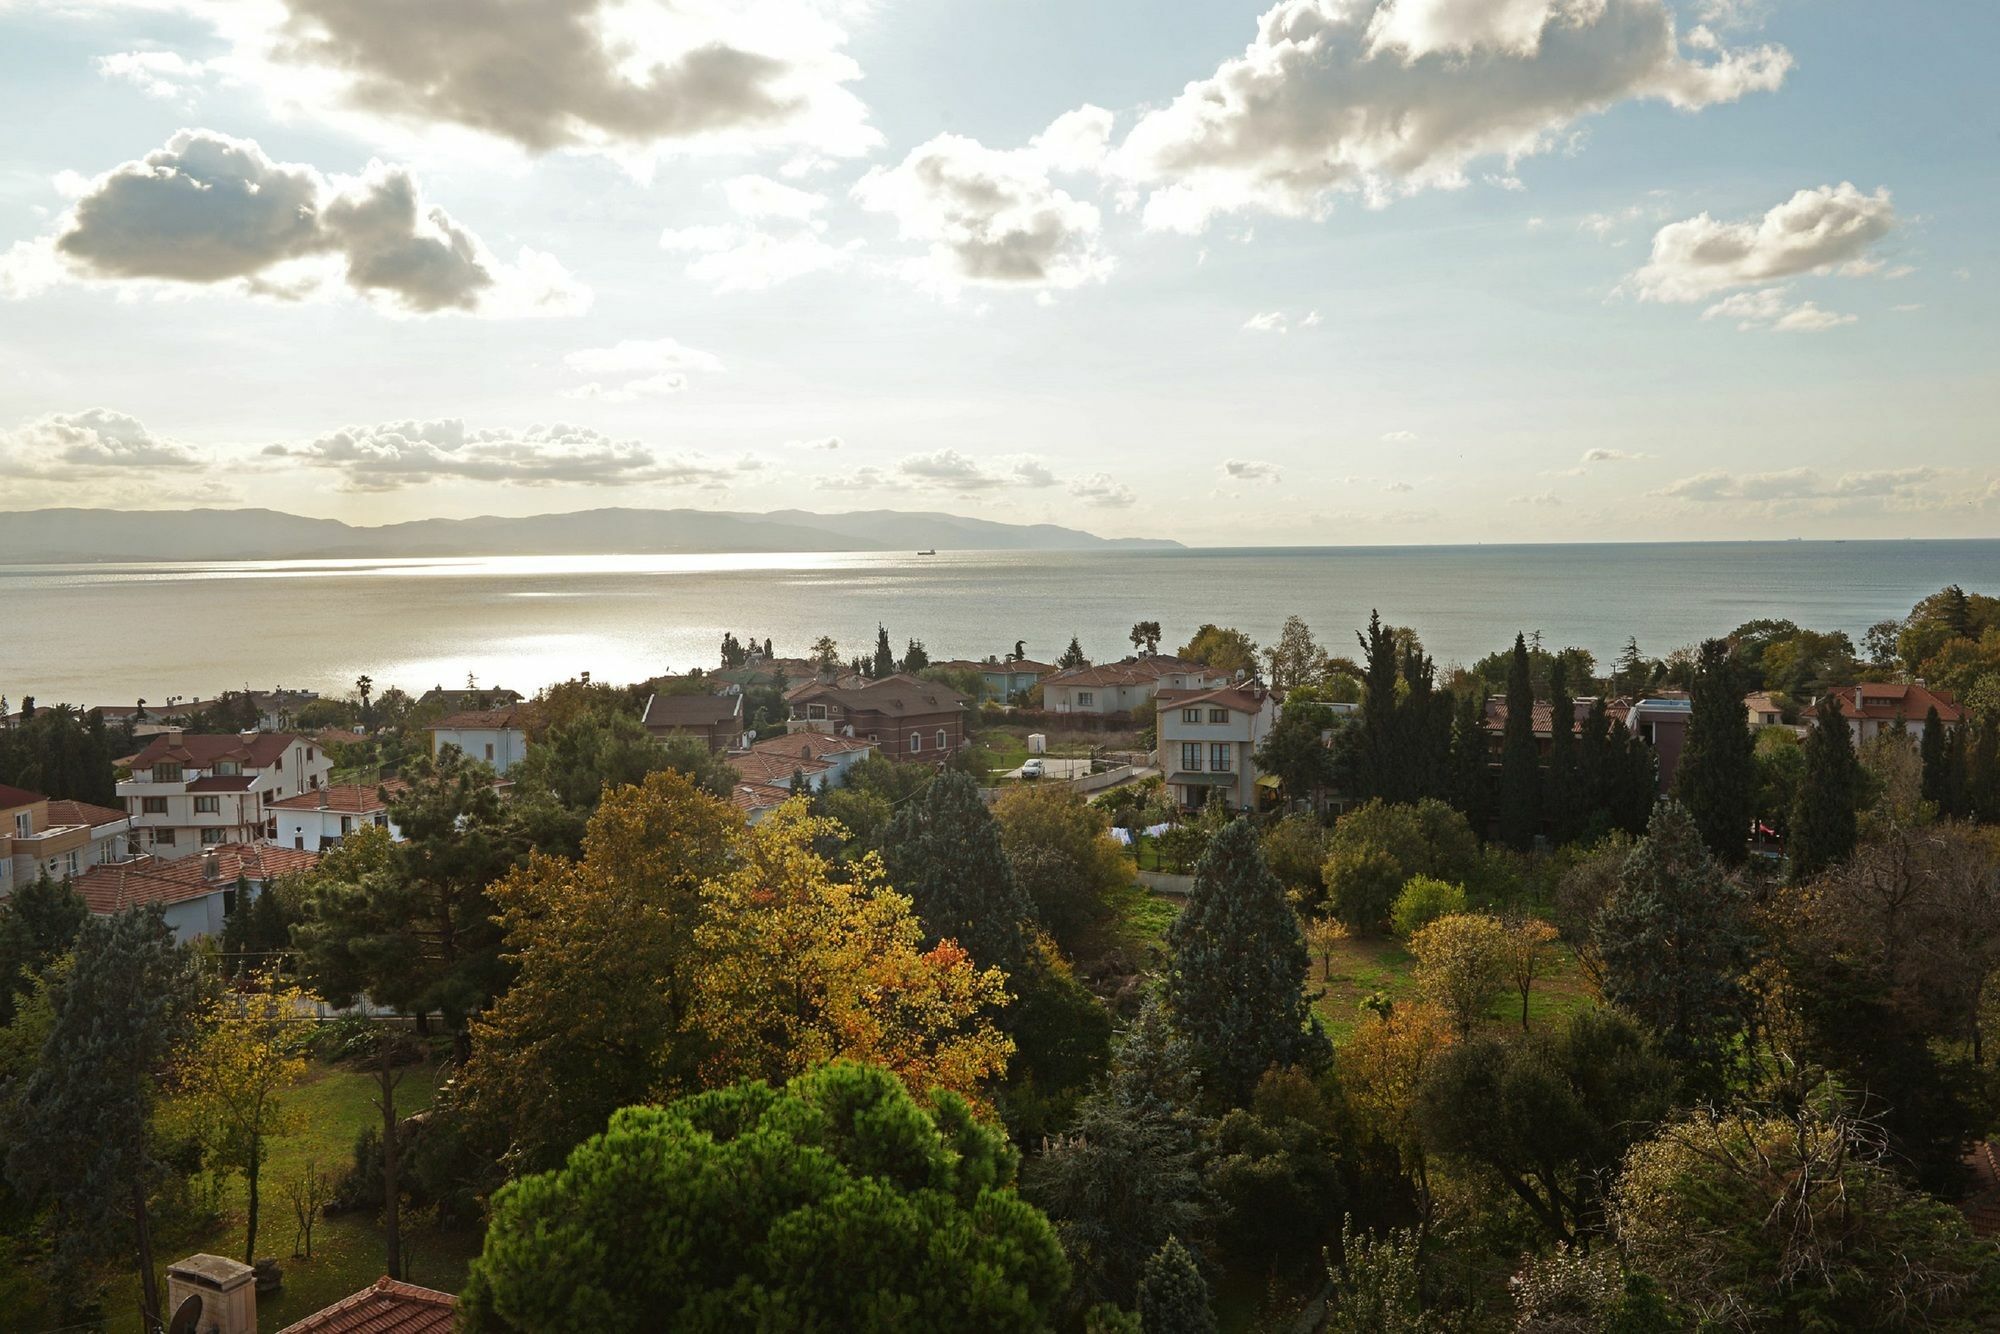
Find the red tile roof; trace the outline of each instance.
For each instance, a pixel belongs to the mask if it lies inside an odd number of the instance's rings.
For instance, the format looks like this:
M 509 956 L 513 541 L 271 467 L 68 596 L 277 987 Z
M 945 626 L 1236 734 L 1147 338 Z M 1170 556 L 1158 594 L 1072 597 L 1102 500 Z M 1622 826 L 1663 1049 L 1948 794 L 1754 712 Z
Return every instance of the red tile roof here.
M 1495 695 L 1488 697 L 1485 703 L 1485 726 L 1490 733 L 1504 731 L 1508 713 L 1507 701 L 1504 696 Z M 1532 714 L 1534 734 L 1539 737 L 1553 736 L 1553 715 L 1551 702 L 1536 700 Z M 1573 700 L 1573 713 L 1577 730 L 1580 731 L 1595 702 L 1593 696 Z
M 753 751 L 730 756 L 727 761 L 739 776 L 746 782 L 788 786 L 793 772 L 802 772 L 808 775 L 823 772 L 833 767 L 824 761 Z
M 88 825 L 92 828 L 128 819 L 129 815 L 125 810 L 65 799 L 51 799 L 49 806 L 49 816 L 51 825 Z M 4 800 L 0 800 L 0 806 L 5 806 Z
M 456 1298 L 450 1294 L 383 1277 L 373 1285 L 280 1330 L 277 1334 L 447 1334 L 454 1328 Z
M 224 843 L 177 861 L 163 862 L 148 857 L 124 863 L 94 866 L 72 882 L 92 913 L 107 916 L 128 907 L 145 904 L 169 905 L 195 899 L 233 886 L 239 878 L 260 884 L 281 875 L 312 869 L 320 858 L 314 853 L 259 844 Z M 207 868 L 212 854 L 214 860 L 212 876 Z
M 296 810 L 323 809 L 341 813 L 370 813 L 385 810 L 389 802 L 377 791 L 386 791 L 391 799 L 408 788 L 408 784 L 399 778 L 380 785 L 347 784 L 329 785 L 320 789 L 266 802 L 266 807 Z
M 150 768 L 156 760 L 178 761 L 186 765 L 206 768 L 223 759 L 236 759 L 250 769 L 267 768 L 301 738 L 289 733 L 210 734 L 177 732 L 157 734 L 129 762 L 134 770 Z
M 428 725 L 429 731 L 460 730 L 527 729 L 533 722 L 532 711 L 525 706 L 516 705 L 497 709 L 467 711 L 452 714 Z
M 730 799 L 733 806 L 746 812 L 772 809 L 791 799 L 792 794 L 787 787 L 757 782 L 744 782 L 736 785 L 732 790 Z
M 1213 704 L 1248 713 L 1258 713 L 1263 707 L 1264 699 L 1239 686 L 1232 686 L 1203 690 L 1186 690 L 1164 689 L 1157 692 L 1156 698 L 1160 708 L 1174 708 L 1204 704 Z
M 19 788 L 0 784 L 0 809 L 4 809 L 30 805 L 49 799 L 42 794 Z
M 1866 683 L 1858 685 L 1836 688 L 1828 692 L 1836 699 L 1843 716 L 1849 719 L 1865 719 L 1888 722 L 1900 718 L 1912 723 L 1922 723 L 1931 707 L 1936 707 L 1942 723 L 1953 724 L 1963 721 L 1964 712 L 1950 691 L 1903 683 Z
M 780 735 L 759 740 L 748 747 L 752 753 L 767 754 L 807 759 L 876 749 L 876 743 L 832 733 L 802 732 Z
M 940 684 L 900 673 L 855 686 L 810 685 L 791 692 L 786 698 L 798 704 L 823 699 L 849 712 L 874 712 L 884 714 L 916 713 L 921 714 L 957 712 L 966 703 L 967 696 Z

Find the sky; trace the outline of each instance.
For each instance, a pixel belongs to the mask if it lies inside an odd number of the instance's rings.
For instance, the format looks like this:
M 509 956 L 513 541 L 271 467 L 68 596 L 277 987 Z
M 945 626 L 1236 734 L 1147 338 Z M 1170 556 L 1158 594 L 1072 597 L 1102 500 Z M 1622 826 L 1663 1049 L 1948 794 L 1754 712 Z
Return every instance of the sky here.
M 0 355 L 0 508 L 262 506 L 359 524 L 609 506 L 938 510 L 1209 546 L 1999 535 L 2000 106 L 1991 94 L 2000 6 L 1961 0 L 803 0 L 0 0 Z

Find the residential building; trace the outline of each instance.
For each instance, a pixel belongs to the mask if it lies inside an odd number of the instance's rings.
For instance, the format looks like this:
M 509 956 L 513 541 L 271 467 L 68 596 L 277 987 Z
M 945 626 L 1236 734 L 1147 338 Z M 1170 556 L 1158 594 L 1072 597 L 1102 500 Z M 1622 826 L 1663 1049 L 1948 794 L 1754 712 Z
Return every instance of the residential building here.
M 1929 711 L 1935 707 L 1942 725 L 1948 729 L 1964 722 L 1965 712 L 1950 691 L 1932 688 L 1920 681 L 1912 683 L 1864 683 L 1830 690 L 1848 724 L 1856 746 L 1902 727 L 1913 745 L 1921 744 Z
M 898 673 L 869 683 L 811 683 L 787 693 L 792 731 L 848 736 L 874 743 L 885 757 L 904 762 L 934 762 L 943 760 L 966 743 L 965 696 L 941 684 Z
M 727 693 L 653 694 L 647 700 L 641 719 L 649 732 L 658 737 L 682 735 L 700 740 L 715 754 L 741 748 L 743 733 L 743 695 L 733 687 Z
M 0 900 L 44 874 L 56 879 L 76 877 L 91 867 L 127 859 L 130 821 L 126 811 L 58 798 L 0 784 Z
M 931 664 L 959 672 L 975 672 L 981 677 L 984 699 L 1007 703 L 1028 692 L 1057 670 L 1054 666 L 1027 659 L 998 659 L 989 657 L 986 661 L 954 660 Z
M 744 813 L 747 823 L 753 826 L 792 797 L 788 786 L 757 782 L 740 782 L 732 790 L 730 799 L 733 806 Z
M 1654 748 L 1657 764 L 1657 791 L 1663 796 L 1671 791 L 1679 760 L 1685 745 L 1692 714 L 1692 700 L 1683 692 L 1664 692 L 1633 701 L 1615 701 L 1609 708 L 1615 718 L 1621 706 L 1627 730 Z
M 408 788 L 400 779 L 383 785 L 329 784 L 310 792 L 267 802 L 268 820 L 264 840 L 274 846 L 314 852 L 328 851 L 354 832 L 365 827 L 386 827 L 392 840 L 401 841 L 401 832 L 388 816 L 389 797 Z
M 447 716 L 429 725 L 434 756 L 447 746 L 455 746 L 468 757 L 489 764 L 497 776 L 503 776 L 526 756 L 531 717 L 527 705 L 509 705 L 500 708 L 459 712 Z
M 1057 672 L 1042 678 L 1043 708 L 1052 712 L 1103 715 L 1129 714 L 1149 703 L 1160 690 L 1202 690 L 1226 687 L 1232 683 L 1229 674 L 1172 655 L 1149 654 L 1126 658 L 1118 662 Z
M 240 891 L 252 899 L 274 879 L 312 869 L 319 859 L 316 853 L 253 843 L 231 843 L 212 846 L 198 856 L 168 862 L 149 856 L 90 868 L 72 882 L 90 912 L 105 917 L 135 906 L 155 904 L 162 906 L 166 920 L 182 943 L 204 936 L 219 936 L 228 917 L 248 903 L 237 902 Z
M 118 794 L 132 820 L 131 849 L 165 860 L 183 858 L 219 845 L 259 842 L 265 837 L 268 801 L 315 791 L 328 781 L 332 767 L 322 748 L 311 739 L 287 733 L 250 732 L 241 734 L 168 733 L 156 736 L 129 761 L 130 777 L 116 785 Z
M 823 775 L 816 787 L 841 786 L 852 768 L 877 751 L 877 744 L 866 739 L 823 732 L 794 732 L 758 740 L 748 747 L 747 755 L 770 758 L 781 764 L 800 764 L 815 767 L 813 771 Z
M 1277 700 L 1260 686 L 1253 683 L 1212 689 L 1162 689 L 1157 692 L 1158 761 L 1173 799 L 1185 809 L 1198 809 L 1217 794 L 1233 810 L 1257 810 L 1261 791 L 1275 786 L 1275 778 L 1260 789 L 1260 776 L 1253 754 L 1276 723 L 1279 711 Z
M 1752 730 L 1783 725 L 1783 708 L 1780 702 L 1770 691 L 1758 691 L 1747 695 L 1744 702 L 1749 726 Z

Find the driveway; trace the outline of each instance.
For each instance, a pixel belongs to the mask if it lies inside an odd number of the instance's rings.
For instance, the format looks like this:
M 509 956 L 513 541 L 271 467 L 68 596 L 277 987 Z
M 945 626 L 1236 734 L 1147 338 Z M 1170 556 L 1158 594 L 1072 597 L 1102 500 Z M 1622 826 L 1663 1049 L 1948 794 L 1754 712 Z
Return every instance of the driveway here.
M 1086 758 L 1062 758 L 1046 757 L 1030 757 L 1041 759 L 1046 779 L 1065 780 L 1088 776 L 1091 770 L 1091 762 Z M 1023 773 L 1019 767 L 1002 774 L 1007 779 L 1021 779 Z

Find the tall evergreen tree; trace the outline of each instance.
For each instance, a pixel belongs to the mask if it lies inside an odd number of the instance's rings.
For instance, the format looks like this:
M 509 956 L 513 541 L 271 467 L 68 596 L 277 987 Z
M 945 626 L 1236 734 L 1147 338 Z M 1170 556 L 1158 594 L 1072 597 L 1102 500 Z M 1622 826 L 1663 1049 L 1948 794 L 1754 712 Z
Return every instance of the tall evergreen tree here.
M 1545 780 L 1546 803 L 1554 842 L 1559 845 L 1574 841 L 1586 828 L 1587 812 L 1581 797 L 1575 721 L 1575 709 L 1568 657 L 1557 653 L 1550 667 L 1550 698 L 1551 740 Z
M 1931 803 L 1944 813 L 1949 783 L 1947 741 L 1945 730 L 1936 706 L 1932 705 L 1927 710 L 1919 746 L 1921 761 L 1921 792 L 1924 800 Z
M 85 921 L 77 937 L 74 966 L 57 994 L 52 1024 L 38 1063 L 17 1092 L 7 1167 L 16 1190 L 45 1206 L 52 1235 L 49 1257 L 65 1292 L 78 1293 L 77 1276 L 115 1257 L 136 1261 L 140 1276 L 142 1329 L 156 1329 L 164 1316 L 152 1250 L 152 1197 L 172 1171 L 160 1157 L 152 1123 L 159 1073 L 191 1024 L 198 993 L 192 951 L 177 945 L 160 908 L 153 906 Z
M 1623 719 L 1614 719 L 1610 725 L 1607 755 L 1610 771 L 1606 790 L 1613 827 L 1635 836 L 1645 833 L 1658 793 L 1659 780 L 1657 754 L 1642 736 L 1629 732 Z
M 885 627 L 878 623 L 878 637 L 869 674 L 877 680 L 894 674 L 896 670 L 895 656 Z
M 1605 999 L 1632 1014 L 1660 1038 L 1663 1051 L 1676 1059 L 1713 1070 L 1740 1021 L 1744 972 L 1750 961 L 1751 940 L 1743 892 L 1711 855 L 1691 814 L 1676 800 L 1657 803 L 1645 837 L 1632 852 L 1593 929 L 1596 948 L 1603 963 Z
M 1856 809 L 1861 796 L 1862 772 L 1847 724 L 1833 695 L 1823 695 L 1816 709 L 1815 725 L 1804 744 L 1805 771 L 1791 815 L 1790 872 L 1793 883 L 1803 883 L 1851 856 L 1857 839 Z
M 1165 992 L 1177 1027 L 1189 1037 L 1215 1091 L 1238 1104 L 1270 1066 L 1319 1062 L 1328 1051 L 1327 1040 L 1312 1015 L 1303 990 L 1310 962 L 1306 944 L 1283 888 L 1264 861 L 1254 824 L 1243 816 L 1216 835 L 1197 865 L 1192 895 L 1167 933 L 1170 956 Z
M 1940 809 L 1949 819 L 1964 819 L 1969 813 L 1968 797 L 1970 756 L 1969 725 L 1962 722 L 1947 729 L 1944 760 L 1944 782 Z
M 1523 852 L 1532 846 L 1540 819 L 1540 765 L 1533 725 L 1534 698 L 1530 657 L 1524 635 L 1518 634 L 1509 667 L 1500 779 L 1499 814 L 1501 840 Z
M 1483 840 L 1489 835 L 1492 816 L 1492 784 L 1489 738 L 1485 721 L 1485 698 L 1474 685 L 1463 691 L 1454 701 L 1451 742 L 1451 778 L 1450 803 L 1464 815 L 1469 826 Z
M 1610 721 L 1605 699 L 1601 695 L 1594 700 L 1580 727 L 1577 741 L 1574 790 L 1582 808 L 1581 819 L 1584 828 L 1608 829 L 1614 822 L 1611 813 L 1610 785 L 1613 768 L 1611 753 Z
M 1756 782 L 1754 740 L 1748 725 L 1743 677 L 1726 640 L 1710 639 L 1701 644 L 1691 691 L 1692 713 L 1674 781 L 1675 796 L 1694 821 L 1710 851 L 1727 866 L 1741 865 L 1747 858 L 1747 839 L 1755 802 Z
M 1079 638 L 1073 635 L 1068 645 L 1057 660 L 1056 666 L 1065 670 L 1089 666 L 1089 661 L 1082 648 Z
M 1363 801 L 1376 798 L 1392 801 L 1402 800 L 1396 737 L 1397 651 L 1393 634 L 1383 627 L 1378 612 L 1372 610 L 1367 631 L 1356 636 L 1364 654 L 1364 692 L 1355 752 L 1357 797 Z
M 1003 848 L 999 825 L 981 799 L 972 777 L 949 771 L 934 778 L 918 796 L 905 802 L 889 825 L 884 844 L 886 868 L 894 888 L 910 897 L 930 942 L 954 938 L 980 966 L 999 966 L 1011 974 L 1021 967 L 1028 948 L 1023 924 L 1035 921 L 1033 904 L 1017 883 Z
M 69 950 L 89 912 L 67 878 L 58 882 L 45 873 L 19 887 L 9 898 L 0 901 L 0 1024 L 11 1022 L 17 997 L 32 987 L 34 976 Z
M 1141 1334 L 1216 1334 L 1217 1326 L 1210 1304 L 1208 1287 L 1194 1259 L 1178 1237 L 1170 1237 L 1146 1263 L 1138 1285 L 1137 1303 Z

